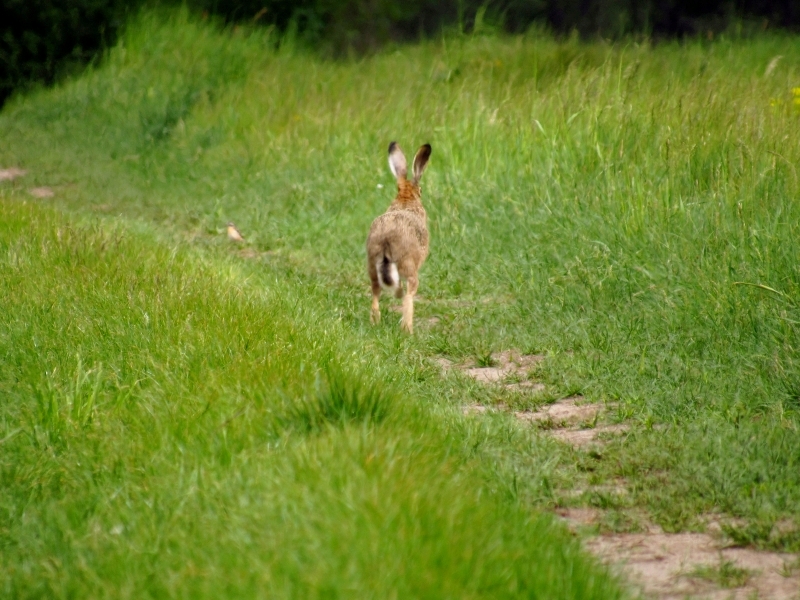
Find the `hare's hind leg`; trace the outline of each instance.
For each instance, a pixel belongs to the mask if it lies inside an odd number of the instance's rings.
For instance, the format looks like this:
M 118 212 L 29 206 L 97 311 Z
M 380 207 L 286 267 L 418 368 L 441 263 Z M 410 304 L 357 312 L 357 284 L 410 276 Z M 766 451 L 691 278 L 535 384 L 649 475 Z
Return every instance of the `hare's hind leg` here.
M 414 295 L 416 294 L 418 287 L 418 279 L 416 273 L 407 277 L 406 293 L 403 297 L 402 312 L 402 329 L 410 334 L 413 333 L 413 329 Z
M 370 320 L 372 324 L 376 324 L 380 322 L 380 314 L 379 301 L 381 293 L 381 289 L 376 266 L 374 261 L 370 261 L 368 267 L 371 284 L 372 300 Z

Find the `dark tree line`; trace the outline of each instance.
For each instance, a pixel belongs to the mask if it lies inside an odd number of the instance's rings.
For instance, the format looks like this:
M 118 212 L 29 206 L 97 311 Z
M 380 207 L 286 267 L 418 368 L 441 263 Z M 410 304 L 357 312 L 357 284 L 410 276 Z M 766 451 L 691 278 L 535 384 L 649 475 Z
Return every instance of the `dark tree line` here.
M 800 28 L 800 0 L 453 0 L 294 0 L 241 0 L 234 2 L 219 0 L 192 0 L 193 6 L 233 21 L 252 18 L 286 28 L 293 20 L 313 41 L 332 44 L 334 48 L 351 47 L 361 50 L 379 46 L 387 40 L 404 40 L 437 33 L 442 27 L 457 25 L 469 29 L 479 12 L 485 21 L 512 32 L 522 32 L 535 22 L 543 23 L 557 33 L 568 33 L 576 29 L 584 38 L 596 35 L 611 38 L 634 34 L 670 37 L 703 34 L 725 30 L 735 22 L 746 20 L 766 28 Z
M 734 23 L 745 22 L 751 29 L 770 28 L 800 29 L 800 0 L 405 0 L 401 2 L 394 0 L 184 0 L 193 10 L 216 16 L 227 22 L 245 22 L 274 26 L 283 31 L 293 27 L 302 39 L 326 52 L 337 53 L 370 51 L 389 41 L 404 41 L 437 34 L 444 27 L 459 27 L 469 32 L 477 18 L 488 24 L 513 32 L 523 32 L 534 23 L 543 23 L 556 33 L 578 31 L 583 37 L 602 36 L 611 38 L 634 34 L 662 37 L 705 35 L 726 30 Z M 36 82 L 49 83 L 92 59 L 101 48 L 112 43 L 125 21 L 143 5 L 159 0 L 0 0 L 0 104 L 16 89 Z M 179 4 L 182 0 L 161 0 L 160 4 Z

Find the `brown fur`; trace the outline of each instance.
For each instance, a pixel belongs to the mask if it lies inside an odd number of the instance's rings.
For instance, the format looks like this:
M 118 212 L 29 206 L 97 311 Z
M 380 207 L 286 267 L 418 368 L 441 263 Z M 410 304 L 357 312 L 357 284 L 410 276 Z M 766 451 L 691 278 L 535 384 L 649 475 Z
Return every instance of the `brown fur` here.
M 395 291 L 396 298 L 403 297 L 402 328 L 409 333 L 413 333 L 413 300 L 418 288 L 418 272 L 429 253 L 429 236 L 427 228 L 427 216 L 421 201 L 420 178 L 430 155 L 430 145 L 423 145 L 414 158 L 414 177 L 412 182 L 406 179 L 405 159 L 394 141 L 390 147 L 390 164 L 397 177 L 398 192 L 396 197 L 385 213 L 373 221 L 367 240 L 368 271 L 371 282 L 372 296 L 371 320 L 374 324 L 380 321 L 379 299 L 381 294 L 378 264 L 387 259 L 394 264 L 401 279 L 406 281 L 406 289 L 404 297 L 401 281 Z

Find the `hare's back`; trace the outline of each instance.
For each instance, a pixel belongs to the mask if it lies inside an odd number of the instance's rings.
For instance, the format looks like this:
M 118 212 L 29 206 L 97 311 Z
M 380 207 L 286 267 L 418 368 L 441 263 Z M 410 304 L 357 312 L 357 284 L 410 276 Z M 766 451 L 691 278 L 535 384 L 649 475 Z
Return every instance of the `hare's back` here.
M 378 217 L 373 221 L 367 241 L 368 250 L 372 253 L 373 249 L 377 252 L 383 251 L 385 246 L 391 251 L 393 261 L 401 261 L 403 256 L 410 253 L 420 254 L 422 259 L 427 255 L 429 238 L 425 220 L 419 215 L 411 211 L 395 210 L 384 214 Z

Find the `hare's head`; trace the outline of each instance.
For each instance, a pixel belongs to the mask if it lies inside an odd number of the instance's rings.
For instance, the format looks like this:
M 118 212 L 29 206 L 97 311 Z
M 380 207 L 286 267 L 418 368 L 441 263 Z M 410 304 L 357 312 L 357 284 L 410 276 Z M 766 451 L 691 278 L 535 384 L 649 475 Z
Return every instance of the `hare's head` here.
M 389 166 L 397 181 L 398 185 L 398 198 L 406 200 L 419 200 L 421 195 L 420 190 L 420 181 L 421 177 L 430 157 L 432 149 L 429 144 L 422 145 L 418 150 L 414 158 L 412 167 L 413 177 L 410 181 L 407 178 L 407 164 L 405 156 L 397 143 L 393 141 L 389 146 Z

